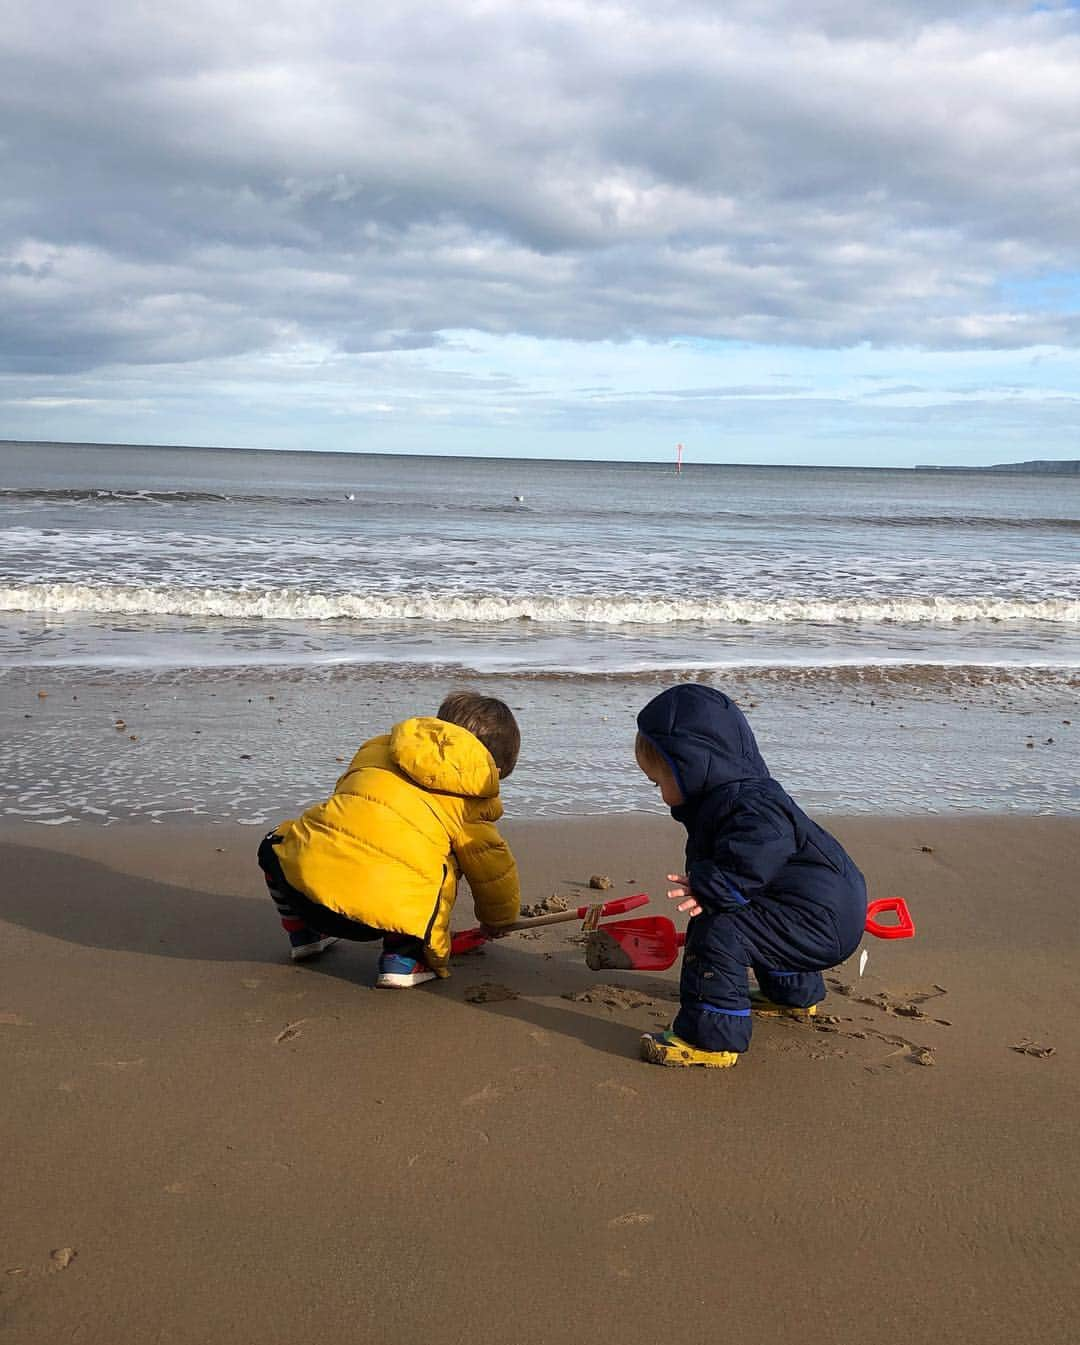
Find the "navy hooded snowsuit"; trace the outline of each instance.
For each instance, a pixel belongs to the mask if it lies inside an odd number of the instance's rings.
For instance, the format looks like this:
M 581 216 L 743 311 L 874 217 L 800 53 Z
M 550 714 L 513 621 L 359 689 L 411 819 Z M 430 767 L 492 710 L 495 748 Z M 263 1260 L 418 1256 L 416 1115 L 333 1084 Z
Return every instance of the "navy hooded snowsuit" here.
M 745 716 L 727 696 L 708 686 L 684 683 L 657 696 L 638 714 L 638 729 L 664 755 L 684 800 L 670 811 L 687 829 L 686 874 L 703 913 L 689 922 L 680 986 L 681 1007 L 673 1025 L 676 1035 L 704 1050 L 745 1052 L 752 1034 L 747 968 L 752 967 L 763 993 L 774 1002 L 804 1007 L 823 999 L 826 990 L 820 972 L 847 959 L 859 945 L 864 931 L 867 901 L 864 878 L 836 840 L 806 816 L 769 773 Z

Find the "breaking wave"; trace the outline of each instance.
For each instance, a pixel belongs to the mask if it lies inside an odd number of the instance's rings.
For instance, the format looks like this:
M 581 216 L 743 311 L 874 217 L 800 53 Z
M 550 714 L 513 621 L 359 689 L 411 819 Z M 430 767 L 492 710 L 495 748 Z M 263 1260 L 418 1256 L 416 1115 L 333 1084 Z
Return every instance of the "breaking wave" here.
M 693 624 L 702 625 L 784 625 L 788 624 L 845 625 L 1041 622 L 1080 624 L 1080 599 L 1052 598 L 1032 600 L 998 597 L 899 596 L 868 598 L 836 596 L 708 600 L 602 594 L 569 596 L 474 594 L 447 592 L 391 593 L 311 592 L 296 588 L 237 588 L 41 583 L 0 587 L 0 611 L 292 621 L 422 622 L 436 624 L 482 624 L 530 621 L 546 625 L 580 624 L 610 626 Z

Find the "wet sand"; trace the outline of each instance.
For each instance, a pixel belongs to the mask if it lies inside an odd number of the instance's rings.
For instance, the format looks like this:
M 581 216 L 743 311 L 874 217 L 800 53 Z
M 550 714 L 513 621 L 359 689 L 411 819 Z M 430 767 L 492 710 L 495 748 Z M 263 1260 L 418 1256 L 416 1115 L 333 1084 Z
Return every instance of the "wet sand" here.
M 904 894 L 919 926 L 914 941 L 867 941 L 869 966 L 840 968 L 819 1026 L 759 1019 L 751 1052 L 733 1072 L 662 1071 L 635 1058 L 638 1033 L 669 1018 L 675 974 L 589 973 L 573 926 L 510 939 L 458 963 L 451 980 L 403 993 L 371 991 L 374 949 L 340 945 L 315 964 L 291 965 L 253 863 L 254 827 L 3 825 L 0 851 L 7 879 L 0 894 L 0 1140 L 4 1152 L 0 1261 L 0 1337 L 25 1345 L 402 1342 L 538 1345 L 759 1339 L 868 1345 L 1071 1341 L 1075 1335 L 1080 1199 L 1076 1150 L 1080 821 L 1070 818 L 833 819 L 878 895 Z M 525 900 L 583 893 L 590 874 L 610 875 L 615 896 L 645 889 L 661 904 L 664 873 L 679 860 L 680 830 L 665 818 L 635 815 L 506 825 L 526 878 Z M 455 923 L 470 923 L 467 895 Z
M 572 817 L 649 809 L 653 791 L 632 762 L 635 714 L 672 679 L 663 673 L 605 677 L 477 678 L 447 669 L 422 675 L 348 667 L 93 670 L 59 665 L 49 669 L 0 669 L 0 818 L 41 824 L 218 821 L 267 826 L 325 796 L 357 745 L 410 713 L 433 712 L 453 685 L 476 685 L 511 704 L 527 747 L 503 795 L 512 817 Z M 735 670 L 700 674 L 736 698 L 747 713 L 769 768 L 807 811 L 841 815 L 1080 815 L 1080 784 L 1076 767 L 1080 680 L 1075 671 L 910 667 Z

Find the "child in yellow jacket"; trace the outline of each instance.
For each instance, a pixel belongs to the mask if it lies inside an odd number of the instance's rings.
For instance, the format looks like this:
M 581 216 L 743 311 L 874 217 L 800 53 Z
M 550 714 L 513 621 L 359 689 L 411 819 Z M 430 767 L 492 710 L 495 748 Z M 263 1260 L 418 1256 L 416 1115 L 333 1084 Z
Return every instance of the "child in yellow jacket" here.
M 376 985 L 405 989 L 449 974 L 450 919 L 461 874 L 469 881 L 479 922 L 496 938 L 519 917 L 520 893 L 515 860 L 494 824 L 502 815 L 498 781 L 512 773 L 521 741 L 513 714 L 503 701 L 467 691 L 449 694 L 434 717 L 414 717 L 395 725 L 390 733 L 365 742 L 339 780 L 331 797 L 272 830 L 259 846 L 258 860 L 290 941 L 293 960 L 315 957 L 340 939 L 384 941 Z

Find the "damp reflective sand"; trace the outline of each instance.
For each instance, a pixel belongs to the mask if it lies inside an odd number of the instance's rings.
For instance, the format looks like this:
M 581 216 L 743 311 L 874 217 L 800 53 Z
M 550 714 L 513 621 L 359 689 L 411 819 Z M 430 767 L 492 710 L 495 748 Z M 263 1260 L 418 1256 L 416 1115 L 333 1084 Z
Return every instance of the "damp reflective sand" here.
M 50 825 L 177 819 L 268 825 L 326 795 L 358 744 L 412 713 L 432 713 L 447 689 L 461 681 L 448 671 L 431 674 L 294 667 L 287 669 L 128 671 L 9 669 L 0 674 L 0 806 L 5 816 Z M 712 679 L 744 706 L 773 773 L 809 811 L 855 814 L 967 813 L 1080 814 L 1080 689 L 1074 674 L 1003 677 L 1000 670 L 956 669 L 948 677 L 907 667 L 888 670 L 749 670 Z M 633 765 L 635 713 L 670 677 L 567 677 L 472 679 L 472 684 L 511 703 L 523 730 L 522 760 L 502 792 L 509 816 L 533 817 L 657 810 L 656 794 Z

